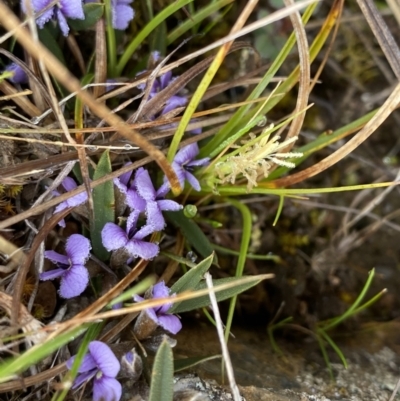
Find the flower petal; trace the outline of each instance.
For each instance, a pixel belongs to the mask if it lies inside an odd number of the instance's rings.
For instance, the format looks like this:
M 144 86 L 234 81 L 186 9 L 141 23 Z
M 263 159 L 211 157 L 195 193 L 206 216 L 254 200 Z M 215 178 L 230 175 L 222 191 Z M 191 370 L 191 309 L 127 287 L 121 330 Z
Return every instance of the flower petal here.
M 171 314 L 168 314 L 164 315 L 158 316 L 159 324 L 162 327 L 167 331 L 173 334 L 177 334 L 182 328 L 182 325 L 179 318 L 176 316 Z
M 70 265 L 70 262 L 67 256 L 63 255 L 60 254 L 54 251 L 45 251 L 44 256 L 51 261 L 56 264 L 62 264 L 68 266 Z
M 105 376 L 112 377 L 116 377 L 120 369 L 120 364 L 118 360 L 108 345 L 100 341 L 92 341 L 89 345 L 89 351 L 95 362 L 98 368 Z
M 82 0 L 60 0 L 59 7 L 61 13 L 67 18 L 84 20 L 85 18 L 83 7 Z
M 131 6 L 122 4 L 116 5 L 116 6 L 112 8 L 112 25 L 114 29 L 120 30 L 124 30 L 128 27 L 130 22 L 134 17 L 135 14 L 133 9 Z
M 183 207 L 183 206 L 172 200 L 160 200 L 158 201 L 157 202 L 158 206 L 161 211 L 178 211 L 182 209 Z
M 153 258 L 158 255 L 159 251 L 159 246 L 153 243 L 132 239 L 128 243 L 125 247 L 130 254 L 135 257 L 139 257 L 146 260 L 149 260 Z
M 117 178 L 116 178 L 114 182 L 117 181 L 124 185 L 126 187 L 127 187 L 132 176 L 132 170 L 125 173 L 123 174 Z M 127 162 L 129 163 L 124 164 L 124 168 L 125 167 L 132 164 L 132 162 Z
M 59 290 L 60 296 L 66 299 L 72 298 L 81 294 L 86 288 L 89 282 L 89 276 L 88 271 L 85 266 L 79 265 L 73 265 L 70 269 L 66 271 L 61 281 L 60 289 Z
M 23 69 L 17 64 L 13 62 L 7 66 L 6 67 L 4 71 L 12 72 L 14 74 L 13 77 L 7 79 L 13 83 L 27 83 L 28 81 L 28 77 L 24 69 Z
M 148 202 L 147 205 L 146 209 L 147 219 L 146 225 L 152 227 L 154 231 L 158 231 L 162 230 L 165 226 L 165 220 L 158 205 L 158 202 Z
M 98 371 L 96 368 L 92 370 L 78 375 L 76 379 L 74 380 L 73 384 L 72 389 L 75 389 L 79 387 L 84 383 L 92 379 Z
M 76 184 L 75 180 L 70 177 L 65 177 L 62 182 L 61 184 L 66 191 L 68 192 L 73 190 L 77 188 L 77 184 Z
M 196 191 L 200 191 L 201 189 L 200 183 L 199 182 L 195 176 L 189 172 L 186 172 L 186 178 L 189 183 Z
M 98 369 L 95 361 L 91 355 L 92 354 L 88 353 L 84 357 L 81 364 L 78 369 L 79 374 L 80 373 L 87 372 L 94 369 Z M 72 357 L 66 361 L 66 365 L 69 370 L 71 369 L 76 357 L 77 356 Z
M 119 401 L 121 397 L 122 393 L 122 387 L 120 383 L 116 379 L 104 376 L 99 379 L 94 379 L 93 392 L 93 401 Z
M 162 115 L 166 114 L 171 111 L 179 107 L 181 107 L 185 106 L 187 102 L 187 98 L 180 96 L 172 96 L 166 103 L 166 105 L 162 111 L 161 113 Z
M 152 289 L 152 298 L 165 298 L 169 296 L 169 288 L 166 286 L 164 281 L 160 281 L 160 282 L 154 285 Z
M 157 199 L 164 198 L 166 195 L 170 190 L 170 186 L 168 181 L 165 177 L 164 182 L 159 188 L 156 193 L 156 197 Z M 179 180 L 179 177 L 178 178 Z
M 39 278 L 39 279 L 43 281 L 52 280 L 56 278 L 61 277 L 65 274 L 66 270 L 61 268 L 57 269 L 55 269 L 40 273 Z
M 161 89 L 165 89 L 170 83 L 172 76 L 172 71 L 171 71 L 166 72 L 166 73 L 159 77 L 159 81 L 161 86 Z
M 144 213 L 146 205 L 146 201 L 139 195 L 137 191 L 133 189 L 129 189 L 126 193 L 126 204 L 132 209 L 137 210 Z
M 173 162 L 172 165 L 172 167 L 177 176 L 178 179 L 181 187 L 185 187 L 184 186 L 186 175 L 186 171 L 182 166 L 175 162 Z
M 210 158 L 208 157 L 207 157 L 200 159 L 196 160 L 192 160 L 191 162 L 187 164 L 187 167 L 191 167 L 204 166 L 208 165 L 210 161 Z
M 56 14 L 59 26 L 60 26 L 60 29 L 63 35 L 66 37 L 68 36 L 70 30 L 69 26 L 65 17 L 61 11 L 57 6 L 56 9 Z
M 73 234 L 67 240 L 65 249 L 67 254 L 69 258 L 72 262 L 72 264 L 82 265 L 85 263 L 89 256 L 91 248 L 91 244 L 89 240 L 83 236 L 79 234 Z
M 199 154 L 199 148 L 197 144 L 198 143 L 193 143 L 184 147 L 178 151 L 174 159 L 174 162 L 178 164 L 182 165 L 191 161 Z
M 135 178 L 135 185 L 138 193 L 144 200 L 149 201 L 154 201 L 156 197 L 156 192 L 155 190 L 149 174 L 147 170 L 146 170 L 142 168 L 137 171 Z
M 113 223 L 106 223 L 101 232 L 102 242 L 105 248 L 109 251 L 116 250 L 121 248 L 125 246 L 128 240 L 126 233 L 122 228 L 117 225 Z
M 43 28 L 46 23 L 52 18 L 54 11 L 55 7 L 51 7 L 51 8 L 41 14 L 36 20 L 37 25 L 41 28 Z M 31 2 L 32 10 L 37 14 L 51 3 L 51 0 L 32 0 Z M 25 1 L 22 1 L 21 4 L 22 9 L 24 13 L 27 13 L 27 9 L 25 7 Z

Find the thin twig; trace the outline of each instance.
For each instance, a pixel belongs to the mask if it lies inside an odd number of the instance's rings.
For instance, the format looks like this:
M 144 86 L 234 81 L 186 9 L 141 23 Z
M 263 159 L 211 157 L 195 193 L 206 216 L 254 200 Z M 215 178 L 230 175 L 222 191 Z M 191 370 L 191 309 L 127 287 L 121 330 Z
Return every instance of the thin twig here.
M 224 331 L 222 322 L 219 311 L 214 289 L 211 275 L 208 272 L 204 275 L 206 280 L 207 286 L 209 290 L 209 295 L 214 316 L 219 339 L 221 345 L 222 353 L 226 367 L 228 378 L 232 392 L 232 395 L 235 401 L 241 401 L 242 399 L 237 385 L 235 379 L 232 365 L 227 345 L 224 338 Z

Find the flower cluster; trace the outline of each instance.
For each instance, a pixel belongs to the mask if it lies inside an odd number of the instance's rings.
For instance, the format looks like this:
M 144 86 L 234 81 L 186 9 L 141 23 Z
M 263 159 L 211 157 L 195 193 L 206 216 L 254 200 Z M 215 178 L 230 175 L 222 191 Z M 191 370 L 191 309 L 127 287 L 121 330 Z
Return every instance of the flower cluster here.
M 177 211 L 183 208 L 177 202 L 170 200 L 164 198 L 170 188 L 164 187 L 156 191 L 153 185 L 148 171 L 143 168 L 139 168 L 136 172 L 133 180 L 130 185 L 131 173 L 122 175 L 120 178 L 114 180 L 114 183 L 125 196 L 126 204 L 130 208 L 131 212 L 128 218 L 125 230 L 113 223 L 107 223 L 102 230 L 102 240 L 103 244 L 107 250 L 113 251 L 124 248 L 131 257 L 141 257 L 145 259 L 152 259 L 158 254 L 159 250 L 158 245 L 144 241 L 144 237 L 163 229 L 165 225 L 165 220 L 161 211 Z M 138 219 L 142 213 L 145 213 L 147 220 L 145 225 L 139 229 L 137 227 Z

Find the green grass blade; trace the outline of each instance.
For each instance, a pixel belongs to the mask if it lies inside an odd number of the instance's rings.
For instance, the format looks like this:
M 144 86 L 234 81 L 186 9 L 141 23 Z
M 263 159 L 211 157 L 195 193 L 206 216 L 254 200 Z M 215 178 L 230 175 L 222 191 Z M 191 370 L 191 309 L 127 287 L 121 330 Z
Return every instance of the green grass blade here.
M 199 364 L 212 360 L 216 359 L 221 358 L 221 355 L 211 355 L 213 356 L 209 356 L 191 357 L 182 359 L 174 360 L 174 370 L 175 372 L 179 372 L 183 370 L 191 368 Z
M 189 30 L 216 12 L 223 7 L 233 2 L 233 0 L 219 0 L 208 5 L 202 8 L 196 13 L 191 15 L 191 18 L 187 20 L 181 24 L 176 28 L 169 33 L 167 37 L 167 44 L 169 45 L 172 43 Z
M 0 383 L 8 380 L 17 374 L 22 372 L 45 358 L 87 330 L 88 325 L 82 325 L 69 331 L 39 345 L 36 345 L 29 349 L 21 355 L 15 358 L 8 360 L 6 360 L 0 364 Z
M 251 217 L 251 213 L 248 207 L 244 204 L 236 200 L 232 199 L 226 199 L 233 206 L 238 209 L 242 216 L 242 236 L 241 240 L 239 257 L 237 263 L 235 277 L 238 278 L 243 276 L 244 269 L 251 238 L 252 224 Z M 225 328 L 225 341 L 228 342 L 231 327 L 237 299 L 237 295 L 234 295 L 230 302 L 228 314 L 226 323 Z
M 133 39 L 125 49 L 125 50 L 116 66 L 116 76 L 121 76 L 122 73 L 127 63 L 130 59 L 136 50 L 155 28 L 165 20 L 171 15 L 189 3 L 194 0 L 178 0 L 175 1 L 167 7 L 166 7 L 149 22 Z
M 323 330 L 319 330 L 319 332 L 337 354 L 341 360 L 343 364 L 346 369 L 348 368 L 348 364 L 346 359 L 344 355 L 340 349 L 328 334 Z
M 331 329 L 350 317 L 355 311 L 358 307 L 364 298 L 372 283 L 375 273 L 375 269 L 372 269 L 369 273 L 368 279 L 361 292 L 354 303 L 353 303 L 349 309 L 340 316 L 331 320 L 326 324 L 322 323 L 320 326 L 321 329 L 325 331 Z

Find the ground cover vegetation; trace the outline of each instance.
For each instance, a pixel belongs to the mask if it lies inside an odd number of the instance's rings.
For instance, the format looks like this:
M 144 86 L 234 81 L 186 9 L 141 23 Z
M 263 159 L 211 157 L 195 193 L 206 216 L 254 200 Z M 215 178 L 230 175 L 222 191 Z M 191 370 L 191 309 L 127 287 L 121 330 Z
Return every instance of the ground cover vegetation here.
M 400 8 L 392 2 L 294 0 L 271 1 L 266 5 L 250 1 L 25 0 L 0 2 L 1 109 L 0 114 L 0 289 L 1 327 L 0 391 L 8 399 L 92 399 L 96 401 L 117 401 L 135 396 L 154 401 L 173 400 L 173 373 L 190 367 L 211 356 L 173 360 L 175 337 L 193 316 L 216 328 L 221 344 L 223 363 L 235 400 L 240 399 L 226 345 L 235 319 L 249 321 L 255 316 L 276 353 L 284 352 L 276 339 L 282 332 L 315 338 L 329 369 L 334 355 L 346 365 L 346 358 L 331 334 L 338 326 L 350 328 L 361 314 L 393 320 L 397 297 L 384 302 L 386 289 L 370 262 L 351 272 L 342 266 L 346 255 L 369 239 L 379 229 L 398 230 L 396 201 L 386 202 L 396 190 L 398 140 L 387 139 L 391 151 L 376 149 L 375 159 L 368 160 L 357 153 L 366 140 L 394 117 L 400 100 L 400 53 L 383 14 L 400 23 Z M 349 101 L 364 94 L 364 103 L 346 106 L 338 93 L 340 84 Z M 329 209 L 342 208 L 347 215 L 340 225 L 333 221 Z M 387 80 L 384 91 L 370 95 L 382 74 Z M 331 79 L 330 100 L 318 89 Z M 361 25 L 351 29 L 347 22 L 354 16 Z

